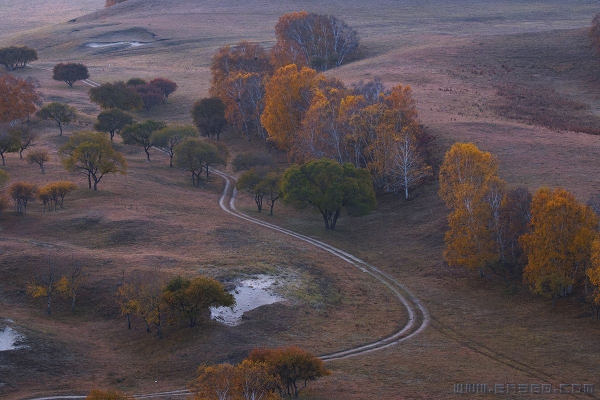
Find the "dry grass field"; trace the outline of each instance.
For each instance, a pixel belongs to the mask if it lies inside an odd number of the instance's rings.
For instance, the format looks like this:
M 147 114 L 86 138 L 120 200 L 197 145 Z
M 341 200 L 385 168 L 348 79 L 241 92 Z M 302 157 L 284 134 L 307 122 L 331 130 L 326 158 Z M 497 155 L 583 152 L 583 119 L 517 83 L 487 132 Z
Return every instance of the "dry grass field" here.
M 412 1 L 236 1 L 132 0 L 104 10 L 102 0 L 16 1 L 0 6 L 3 18 L 0 34 L 2 44 L 21 44 L 37 49 L 40 60 L 16 75 L 37 77 L 45 101 L 66 101 L 81 111 L 78 123 L 68 126 L 63 138 L 52 124 L 33 120 L 30 126 L 42 135 L 35 147 L 48 147 L 54 155 L 45 174 L 9 153 L 6 168 L 14 180 L 28 180 L 40 184 L 59 179 L 73 179 L 80 187 L 65 199 L 65 210 L 44 213 L 41 204 L 31 204 L 25 216 L 9 211 L 0 216 L 0 324 L 9 323 L 25 335 L 27 348 L 0 353 L 0 398 L 19 399 L 58 394 L 84 394 L 95 387 L 143 393 L 184 388 L 200 363 L 237 362 L 253 347 L 295 344 L 321 355 L 372 341 L 391 333 L 406 321 L 406 312 L 380 284 L 337 259 L 303 243 L 226 215 L 217 204 L 224 183 L 215 175 L 200 188 L 191 187 L 187 174 L 168 167 L 166 156 L 153 151 L 151 163 L 145 162 L 143 150 L 116 143 L 129 162 L 128 175 L 104 177 L 97 193 L 87 190 L 83 177 L 65 173 L 55 153 L 75 130 L 89 129 L 99 109 L 87 100 L 87 87 L 79 81 L 73 88 L 52 80 L 47 68 L 64 61 L 85 62 L 96 82 L 165 76 L 180 85 L 167 104 L 139 117 L 190 123 L 189 109 L 195 100 L 208 95 L 210 58 L 218 47 L 248 39 L 269 46 L 274 42 L 273 27 L 281 13 L 303 10 L 335 14 L 357 29 L 363 42 L 361 59 L 329 72 L 348 84 L 380 76 L 388 86 L 400 83 L 412 85 L 423 125 L 435 138 L 434 159 L 439 160 L 454 141 L 471 141 L 499 156 L 501 176 L 512 186 L 564 186 L 584 201 L 600 188 L 597 172 L 600 158 L 600 136 L 592 135 L 600 130 L 600 60 L 593 54 L 585 29 L 600 7 L 595 1 Z M 531 296 L 525 287 L 506 288 L 499 280 L 448 267 L 442 260 L 446 210 L 433 183 L 419 189 L 410 202 L 385 195 L 372 214 L 358 219 L 342 216 L 334 233 L 325 231 L 319 215 L 276 206 L 274 217 L 256 214 L 252 199 L 242 195 L 237 206 L 250 214 L 325 241 L 352 253 L 395 276 L 423 301 L 433 320 L 424 333 L 402 344 L 364 356 L 328 363 L 334 374 L 309 385 L 304 394 L 305 399 L 428 399 L 457 398 L 455 383 L 508 384 L 595 384 L 599 393 L 600 323 L 590 317 L 589 308 L 577 298 L 560 301 L 554 310 L 548 300 Z M 227 281 L 261 272 L 276 275 L 287 301 L 254 310 L 239 327 L 227 327 L 210 321 L 194 329 L 169 325 L 162 340 L 145 333 L 141 322 L 130 332 L 113 299 L 123 275 L 144 270 L 163 276 L 206 274 Z M 52 262 L 60 267 L 77 262 L 83 264 L 88 278 L 74 314 L 64 301 L 56 301 L 53 315 L 45 316 L 43 304 L 26 297 L 25 283 Z M 223 139 L 232 152 L 263 149 L 263 144 L 227 133 Z M 86 44 L 137 41 L 145 45 L 92 48 Z M 594 396 L 549 394 L 541 398 L 598 398 Z M 516 389 L 504 398 L 533 398 L 532 394 L 516 394 Z

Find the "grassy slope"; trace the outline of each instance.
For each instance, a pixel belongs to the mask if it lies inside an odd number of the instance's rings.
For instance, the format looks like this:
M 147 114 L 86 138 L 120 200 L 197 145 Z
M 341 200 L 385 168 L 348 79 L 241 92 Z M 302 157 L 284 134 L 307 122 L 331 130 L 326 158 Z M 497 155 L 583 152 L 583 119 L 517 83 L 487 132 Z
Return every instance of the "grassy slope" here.
M 2 381 L 9 384 L 0 388 L 7 396 L 18 398 L 34 392 L 85 390 L 91 386 L 111 386 L 139 393 L 182 386 L 200 362 L 236 360 L 251 346 L 297 343 L 319 352 L 377 337 L 402 322 L 402 312 L 374 285 L 338 262 L 294 242 L 223 216 L 216 203 L 221 183 L 216 179 L 201 191 L 189 187 L 182 173 L 164 168 L 164 158 L 147 164 L 139 151 L 126 149 L 131 166 L 128 177 L 106 177 L 98 194 L 81 189 L 67 199 L 67 210 L 45 215 L 35 205 L 25 218 L 10 214 L 2 216 L 2 302 L 10 306 L 5 313 L 31 336 L 32 352 L 0 353 L 2 363 L 14 366 Z M 92 78 L 99 81 L 163 75 L 176 80 L 180 87 L 169 104 L 151 117 L 189 122 L 187 111 L 193 100 L 205 95 L 210 81 L 208 70 L 211 54 L 221 45 L 243 39 L 272 44 L 272 28 L 279 14 L 300 9 L 338 15 L 358 29 L 365 45 L 364 59 L 330 72 L 349 83 L 379 75 L 386 82 L 412 85 L 423 124 L 437 139 L 437 158 L 454 140 L 469 140 L 499 156 L 502 175 L 513 185 L 527 185 L 532 191 L 541 185 L 563 185 L 583 199 L 600 188 L 595 173 L 600 146 L 599 137 L 526 125 L 498 113 L 509 100 L 498 95 L 498 86 L 510 84 L 512 90 L 527 94 L 545 90 L 562 115 L 572 111 L 558 100 L 566 98 L 589 106 L 578 119 L 592 121 L 600 108 L 594 61 L 583 29 L 597 10 L 592 2 L 428 2 L 352 2 L 319 4 L 300 1 L 289 4 L 269 1 L 174 2 L 131 1 L 68 23 L 44 27 L 6 39 L 39 49 L 41 67 L 65 60 L 81 60 L 91 67 Z M 508 296 L 491 277 L 481 280 L 464 271 L 447 268 L 441 261 L 445 212 L 434 185 L 421 189 L 410 203 L 384 197 L 375 213 L 359 220 L 341 219 L 338 232 L 323 233 L 319 216 L 276 207 L 275 222 L 326 239 L 393 273 L 424 300 L 435 322 L 417 339 L 382 352 L 333 364 L 335 375 L 310 386 L 314 398 L 450 398 L 453 383 L 593 383 L 597 373 L 597 324 L 588 318 L 577 318 L 586 310 L 575 301 L 563 303 L 551 311 L 547 301 L 531 297 L 523 290 Z M 158 268 L 166 273 L 229 275 L 245 271 L 278 271 L 289 279 L 315 283 L 304 287 L 309 300 L 331 298 L 332 287 L 343 293 L 342 301 L 319 308 L 298 302 L 261 311 L 241 328 L 210 327 L 197 331 L 172 330 L 161 343 L 139 331 L 125 334 L 110 298 L 123 269 Z M 22 289 L 26 279 L 48 259 L 75 258 L 90 265 L 90 284 L 76 317 L 59 307 L 54 317 L 41 316 L 39 304 L 26 301 Z M 49 79 L 46 72 L 30 69 L 19 74 L 39 76 L 44 94 L 64 98 L 92 116 L 96 109 L 87 103 L 82 84 L 71 90 Z M 11 155 L 6 169 L 15 177 L 41 182 L 66 177 L 55 159 L 44 177 Z M 148 46 L 112 51 L 86 49 L 87 42 L 124 40 L 152 42 Z M 55 137 L 55 129 L 42 124 L 43 144 L 56 150 L 62 139 Z M 520 113 L 540 109 L 535 96 Z M 246 144 L 230 137 L 225 140 L 237 151 Z M 252 212 L 251 199 L 242 199 L 243 207 Z

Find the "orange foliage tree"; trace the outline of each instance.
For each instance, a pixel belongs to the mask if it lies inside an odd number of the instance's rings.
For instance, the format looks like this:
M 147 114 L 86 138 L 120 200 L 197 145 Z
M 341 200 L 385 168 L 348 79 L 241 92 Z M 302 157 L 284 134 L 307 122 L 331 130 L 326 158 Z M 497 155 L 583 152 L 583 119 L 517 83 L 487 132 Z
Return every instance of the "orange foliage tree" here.
M 445 235 L 444 259 L 452 266 L 462 266 L 472 269 L 479 269 L 482 276 L 483 268 L 498 261 L 499 257 L 494 239 L 494 229 L 493 216 L 497 214 L 497 209 L 502 198 L 504 183 L 497 175 L 498 165 L 496 158 L 490 153 L 481 151 L 473 143 L 455 143 L 446 154 L 440 170 L 439 180 L 440 186 L 439 194 L 451 211 L 448 217 L 449 229 Z
M 273 392 L 278 382 L 276 377 L 270 373 L 269 366 L 263 363 L 248 360 L 244 360 L 236 366 L 226 363 L 213 366 L 201 366 L 198 370 L 198 377 L 191 382 L 189 386 L 190 391 L 195 393 L 194 398 L 198 400 L 273 400 L 282 398 Z
M 571 294 L 573 287 L 585 276 L 585 272 L 590 263 L 591 251 L 598 223 L 598 218 L 591 208 L 577 201 L 573 194 L 561 188 L 552 189 L 542 188 L 537 191 L 532 200 L 531 213 L 530 232 L 523 235 L 519 240 L 527 258 L 527 263 L 524 269 L 523 279 L 525 283 L 529 284 L 533 293 L 544 295 L 552 298 L 554 307 L 556 299 Z
M 253 350 L 249 355 L 248 360 L 268 365 L 270 374 L 278 378 L 278 390 L 281 396 L 287 395 L 297 398 L 300 391 L 307 386 L 308 381 L 316 380 L 317 378 L 330 375 L 331 373 L 325 366 L 323 361 L 309 352 L 294 346 L 284 347 L 286 348 L 270 349 L 262 348 Z
M 39 102 L 39 98 L 32 83 L 9 74 L 0 75 L 0 122 L 8 122 L 12 125 L 25 118 L 35 111 L 36 106 Z
M 249 139 L 253 134 L 265 139 L 265 135 L 260 122 L 260 116 L 264 107 L 264 83 L 266 78 L 272 74 L 272 68 L 268 54 L 260 44 L 242 41 L 235 46 L 223 46 L 213 57 L 211 68 L 212 76 L 212 84 L 210 90 L 211 96 L 220 98 L 225 104 L 225 116 L 228 122 L 232 124 Z
M 600 319 L 600 236 L 596 234 L 596 236 L 592 243 L 591 252 L 591 258 L 590 267 L 587 269 L 586 274 L 592 286 L 592 292 L 591 296 L 589 296 L 593 305 L 596 309 L 596 317 Z

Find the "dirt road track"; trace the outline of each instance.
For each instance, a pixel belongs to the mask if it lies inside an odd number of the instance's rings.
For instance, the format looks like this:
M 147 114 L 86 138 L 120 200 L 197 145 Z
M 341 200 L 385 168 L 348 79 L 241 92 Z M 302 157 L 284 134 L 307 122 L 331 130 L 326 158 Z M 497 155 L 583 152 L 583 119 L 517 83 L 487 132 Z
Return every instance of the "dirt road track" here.
M 320 241 L 251 217 L 238 211 L 235 205 L 237 191 L 232 183 L 236 179 L 216 169 L 211 171 L 225 180 L 225 187 L 219 200 L 219 204 L 222 210 L 231 215 L 252 223 L 274 230 L 301 240 L 340 258 L 361 271 L 372 276 L 384 286 L 393 292 L 397 299 L 407 310 L 408 320 L 398 331 L 383 339 L 345 350 L 319 356 L 323 361 L 328 362 L 365 354 L 390 347 L 414 337 L 426 328 L 430 320 L 429 314 L 421 302 L 392 276 L 367 263 L 351 254 Z M 135 395 L 134 399 L 170 399 L 190 395 L 188 390 L 175 390 L 175 391 Z M 39 397 L 29 400 L 66 400 L 85 399 L 86 396 L 67 395 L 63 396 Z

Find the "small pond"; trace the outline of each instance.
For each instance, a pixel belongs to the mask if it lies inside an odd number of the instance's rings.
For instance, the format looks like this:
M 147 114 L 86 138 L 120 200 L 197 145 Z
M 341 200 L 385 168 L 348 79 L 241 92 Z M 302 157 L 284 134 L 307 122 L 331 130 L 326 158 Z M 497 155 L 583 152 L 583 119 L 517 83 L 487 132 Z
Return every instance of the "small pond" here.
M 274 293 L 270 288 L 277 283 L 276 277 L 265 275 L 260 275 L 252 278 L 242 280 L 236 283 L 235 289 L 229 292 L 234 296 L 236 303 L 234 307 L 215 307 L 211 308 L 211 318 L 227 325 L 234 326 L 239 325 L 242 321 L 242 317 L 245 312 L 255 309 L 261 306 L 275 303 L 284 300 L 284 298 Z
M 12 328 L 8 326 L 0 329 L 0 351 L 16 350 L 24 346 L 17 344 L 23 341 L 24 337 L 19 333 Z
M 146 44 L 148 43 L 144 43 L 135 41 L 133 42 L 124 41 L 120 42 L 100 43 L 89 43 L 85 46 L 93 48 L 99 48 L 115 46 L 121 46 L 126 45 L 129 47 L 136 47 L 141 46 Z

